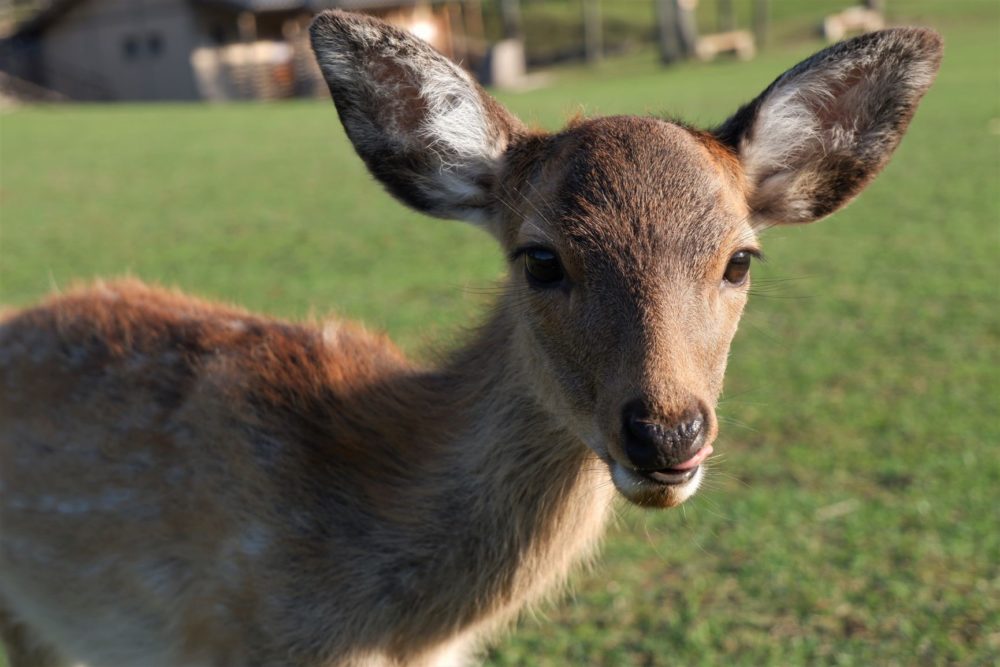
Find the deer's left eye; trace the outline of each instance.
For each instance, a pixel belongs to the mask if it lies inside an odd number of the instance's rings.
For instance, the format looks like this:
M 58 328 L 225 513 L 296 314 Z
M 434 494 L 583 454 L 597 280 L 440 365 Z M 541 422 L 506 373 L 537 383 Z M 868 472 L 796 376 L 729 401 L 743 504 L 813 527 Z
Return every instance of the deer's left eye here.
M 732 255 L 726 267 L 723 278 L 725 282 L 731 285 L 736 286 L 742 285 L 746 280 L 748 275 L 752 258 L 752 254 L 747 251 L 738 251 Z
M 549 288 L 558 286 L 563 281 L 564 273 L 558 257 L 554 252 L 545 248 L 537 247 L 526 249 L 523 253 L 525 270 L 530 284 L 540 288 Z

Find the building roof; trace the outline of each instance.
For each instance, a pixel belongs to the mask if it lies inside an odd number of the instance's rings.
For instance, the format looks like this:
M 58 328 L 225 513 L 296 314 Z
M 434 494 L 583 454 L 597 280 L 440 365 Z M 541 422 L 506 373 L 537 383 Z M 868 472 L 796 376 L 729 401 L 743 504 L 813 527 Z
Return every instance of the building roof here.
M 12 37 L 28 36 L 43 31 L 57 19 L 76 6 L 85 0 L 52 0 L 50 3 L 40 10 L 34 15 L 19 25 L 14 31 Z

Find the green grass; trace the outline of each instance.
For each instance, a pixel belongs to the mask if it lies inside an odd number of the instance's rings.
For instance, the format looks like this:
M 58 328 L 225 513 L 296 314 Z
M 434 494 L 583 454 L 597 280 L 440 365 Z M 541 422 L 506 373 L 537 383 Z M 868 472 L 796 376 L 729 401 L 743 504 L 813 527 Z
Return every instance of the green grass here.
M 526 620 L 490 654 L 490 665 L 991 665 L 1000 657 L 1000 536 L 996 527 L 1000 482 L 1000 301 L 997 296 L 1000 227 L 997 69 L 1000 10 L 994 2 L 900 2 L 889 4 L 942 29 L 948 42 L 944 67 L 891 166 L 860 199 L 833 219 L 808 228 L 774 229 L 764 240 L 769 262 L 755 270 L 756 291 L 734 345 L 723 405 L 722 460 L 702 491 L 681 510 L 659 513 L 623 507 L 596 568 L 577 577 L 572 596 Z M 364 173 L 328 104 L 64 107 L 24 110 L 0 117 L 0 302 L 21 305 L 73 280 L 129 273 L 287 317 L 333 310 L 384 329 L 417 355 L 448 340 L 486 307 L 479 291 L 500 273 L 500 255 L 485 235 L 460 224 L 421 218 L 391 201 Z M 552 88 L 503 99 L 523 117 L 550 128 L 581 107 L 588 113 L 666 112 L 704 123 L 716 122 L 818 44 L 771 50 L 750 64 L 723 63 L 662 70 L 646 55 L 608 63 L 595 72 L 563 70 Z

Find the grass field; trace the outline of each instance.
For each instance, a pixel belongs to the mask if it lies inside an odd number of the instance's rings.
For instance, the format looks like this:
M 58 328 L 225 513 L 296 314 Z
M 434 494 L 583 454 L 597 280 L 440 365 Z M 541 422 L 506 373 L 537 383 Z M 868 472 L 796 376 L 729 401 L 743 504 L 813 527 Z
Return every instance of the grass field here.
M 597 567 L 576 577 L 573 594 L 526 620 L 488 656 L 490 665 L 994 665 L 1000 660 L 1000 312 L 998 256 L 1000 252 L 1000 98 L 997 90 L 999 5 L 992 1 L 898 1 L 894 10 L 940 28 L 948 40 L 943 68 L 896 157 L 881 178 L 849 209 L 813 227 L 772 230 L 764 240 L 769 262 L 755 269 L 755 293 L 735 342 L 721 412 L 725 421 L 717 449 L 725 453 L 702 491 L 680 510 L 656 514 L 622 506 Z M 329 104 L 306 102 L 280 105 L 59 107 L 23 110 L 0 116 L 0 302 L 18 306 L 80 279 L 129 273 L 290 318 L 332 310 L 386 330 L 417 356 L 447 343 L 488 306 L 481 290 L 500 273 L 500 255 L 486 236 L 461 224 L 420 218 L 389 199 L 363 172 Z M 718 121 L 818 44 L 772 49 L 750 64 L 727 63 L 662 70 L 647 56 L 609 62 L 597 71 L 564 70 L 550 89 L 502 98 L 524 118 L 551 128 L 581 107 L 588 114 L 664 112 L 706 124 Z

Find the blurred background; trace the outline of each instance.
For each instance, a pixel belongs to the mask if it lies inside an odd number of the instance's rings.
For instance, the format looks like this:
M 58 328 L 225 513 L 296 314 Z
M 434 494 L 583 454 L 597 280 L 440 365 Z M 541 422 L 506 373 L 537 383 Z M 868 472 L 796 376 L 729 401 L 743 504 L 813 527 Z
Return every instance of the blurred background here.
M 727 53 L 748 61 L 769 40 L 783 43 L 818 32 L 833 42 L 852 32 L 877 29 L 885 25 L 885 0 L 867 0 L 859 5 L 835 1 L 797 2 L 762 0 L 290 0 L 7 0 L 0 10 L 0 61 L 11 96 L 50 100 L 113 101 L 274 99 L 325 96 L 326 90 L 309 48 L 307 27 L 313 14 L 334 7 L 373 14 L 414 33 L 477 74 L 486 83 L 514 89 L 537 86 L 543 79 L 525 79 L 526 69 L 577 61 L 594 62 L 656 46 L 664 64 L 694 56 L 705 61 Z
M 81 280 L 128 274 L 298 320 L 332 311 L 387 331 L 411 354 L 428 360 L 457 341 L 489 306 L 489 287 L 502 272 L 502 258 L 486 235 L 459 223 L 423 218 L 397 204 L 373 182 L 347 142 L 307 48 L 305 29 L 313 12 L 333 5 L 377 14 L 419 35 L 470 69 L 527 122 L 554 130 L 574 115 L 629 113 L 677 116 L 705 127 L 721 121 L 785 70 L 829 41 L 890 24 L 933 26 L 946 36 L 945 64 L 890 166 L 850 208 L 815 226 L 771 229 L 763 240 L 769 262 L 755 267 L 751 301 L 733 347 L 716 456 L 702 491 L 682 508 L 656 514 L 621 505 L 595 568 L 577 575 L 571 594 L 529 616 L 487 656 L 489 665 L 993 665 L 1000 661 L 1000 297 L 1000 145 L 1000 4 L 994 0 L 458 0 L 447 2 L 292 0 L 0 0 L 0 304 L 20 306 Z

